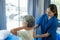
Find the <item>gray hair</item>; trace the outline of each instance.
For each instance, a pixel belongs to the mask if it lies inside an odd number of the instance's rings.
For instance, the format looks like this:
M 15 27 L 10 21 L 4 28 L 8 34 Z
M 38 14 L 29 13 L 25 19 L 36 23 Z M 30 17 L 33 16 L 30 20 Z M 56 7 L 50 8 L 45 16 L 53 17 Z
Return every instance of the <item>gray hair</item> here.
M 30 15 L 26 15 L 24 16 L 22 21 L 25 21 L 27 23 L 27 27 L 33 27 L 35 24 L 35 20 L 33 16 Z

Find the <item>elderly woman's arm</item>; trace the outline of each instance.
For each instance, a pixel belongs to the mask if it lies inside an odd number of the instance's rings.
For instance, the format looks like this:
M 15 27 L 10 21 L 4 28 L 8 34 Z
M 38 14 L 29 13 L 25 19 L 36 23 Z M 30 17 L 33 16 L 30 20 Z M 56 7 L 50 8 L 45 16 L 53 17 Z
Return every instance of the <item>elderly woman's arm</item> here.
M 15 35 L 17 35 L 17 31 L 24 29 L 26 28 L 23 27 L 17 27 L 19 28 L 15 28 L 11 30 L 11 33 Z

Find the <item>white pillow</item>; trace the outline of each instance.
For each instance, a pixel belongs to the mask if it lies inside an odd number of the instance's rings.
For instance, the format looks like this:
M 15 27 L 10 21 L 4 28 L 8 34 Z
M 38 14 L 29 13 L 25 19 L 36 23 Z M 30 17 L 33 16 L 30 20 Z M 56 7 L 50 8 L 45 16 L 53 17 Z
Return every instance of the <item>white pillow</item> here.
M 3 40 L 7 38 L 10 33 L 9 31 L 5 30 L 0 30 L 0 40 Z

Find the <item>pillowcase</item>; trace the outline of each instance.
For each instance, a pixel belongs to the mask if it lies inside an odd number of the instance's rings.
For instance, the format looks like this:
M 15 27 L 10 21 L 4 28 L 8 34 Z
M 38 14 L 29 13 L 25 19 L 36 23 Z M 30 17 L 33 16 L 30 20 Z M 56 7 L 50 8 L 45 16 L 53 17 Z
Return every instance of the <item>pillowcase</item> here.
M 0 40 L 3 40 L 7 38 L 10 33 L 9 31 L 5 30 L 0 30 Z

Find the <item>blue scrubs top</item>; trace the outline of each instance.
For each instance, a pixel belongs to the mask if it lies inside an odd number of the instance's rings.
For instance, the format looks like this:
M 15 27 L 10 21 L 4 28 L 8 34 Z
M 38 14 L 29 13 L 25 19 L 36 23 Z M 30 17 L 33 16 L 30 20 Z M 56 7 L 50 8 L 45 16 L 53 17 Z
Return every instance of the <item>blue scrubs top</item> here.
M 58 21 L 56 17 L 54 16 L 50 19 L 48 21 L 48 17 L 46 13 L 42 15 L 37 21 L 37 25 L 41 27 L 41 34 L 49 33 L 50 35 L 47 37 L 41 39 L 43 40 L 56 40 L 56 32 L 58 25 Z

